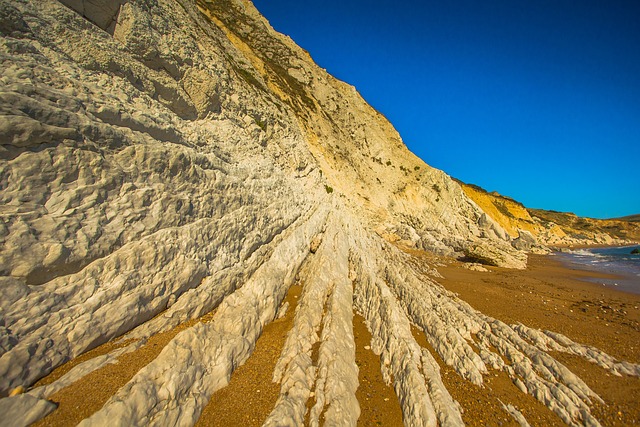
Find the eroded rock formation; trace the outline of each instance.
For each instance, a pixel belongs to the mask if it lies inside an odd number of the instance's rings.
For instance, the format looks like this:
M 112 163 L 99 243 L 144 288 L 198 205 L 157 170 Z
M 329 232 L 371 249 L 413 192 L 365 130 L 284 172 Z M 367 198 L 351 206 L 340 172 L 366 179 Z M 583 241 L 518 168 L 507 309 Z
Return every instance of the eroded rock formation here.
M 249 1 L 135 0 L 117 2 L 40 0 L 36 2 L 0 0 L 0 56 L 2 65 L 0 84 L 0 244 L 0 392 L 5 397 L 15 386 L 29 387 L 60 365 L 111 339 L 133 340 L 128 346 L 80 364 L 53 384 L 0 400 L 7 413 L 21 414 L 25 405 L 44 416 L 53 409 L 45 398 L 126 352 L 135 351 L 148 337 L 209 313 L 211 317 L 182 331 L 83 425 L 193 425 L 214 392 L 226 385 L 235 368 L 249 358 L 263 327 L 274 319 L 289 288 L 296 282 L 304 286 L 294 323 L 273 375 L 283 391 L 265 425 L 299 425 L 307 416 L 310 424 L 355 425 L 359 412 L 355 392 L 358 386 L 352 322 L 354 311 L 365 317 L 385 380 L 392 383 L 401 402 L 405 425 L 462 425 L 459 407 L 445 388 L 434 356 L 418 344 L 410 328 L 417 325 L 441 359 L 467 380 L 480 385 L 489 367 L 506 372 L 523 392 L 532 394 L 569 424 L 597 425 L 588 404 L 599 399 L 580 379 L 546 353 L 551 349 L 581 355 L 616 374 L 639 375 L 639 368 L 555 334 L 501 322 L 483 315 L 438 285 L 436 271 L 398 248 L 417 248 L 450 255 L 467 255 L 489 264 L 523 268 L 527 257 L 511 245 L 514 238 L 480 209 L 451 178 L 410 154 L 389 122 L 365 102 L 353 87 L 332 78 L 290 39 L 274 31 Z M 306 407 L 312 391 L 315 405 Z
M 474 185 L 462 184 L 463 189 L 467 195 L 485 211 L 489 217 L 509 234 L 513 238 L 512 245 L 521 250 L 537 252 L 546 252 L 546 246 L 631 244 L 640 240 L 640 224 L 632 217 L 606 220 L 579 217 L 574 214 L 536 209 L 529 209 L 517 201 L 494 192 L 490 193 L 480 187 Z

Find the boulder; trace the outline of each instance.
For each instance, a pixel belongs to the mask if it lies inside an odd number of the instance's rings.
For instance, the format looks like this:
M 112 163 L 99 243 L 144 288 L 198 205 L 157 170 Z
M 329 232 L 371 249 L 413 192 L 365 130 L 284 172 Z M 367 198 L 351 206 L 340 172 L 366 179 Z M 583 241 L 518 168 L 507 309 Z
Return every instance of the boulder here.
M 505 230 L 495 221 L 491 217 L 484 212 L 478 220 L 478 225 L 483 232 L 484 237 L 492 238 L 502 240 L 509 240 L 509 237 Z
M 488 272 L 489 270 L 482 265 L 483 264 L 475 263 L 464 263 L 463 266 L 464 268 L 472 271 L 483 272 Z
M 526 268 L 527 262 L 527 257 L 525 253 L 518 251 L 506 245 L 499 245 L 492 241 L 481 240 L 470 245 L 464 249 L 464 253 L 468 261 L 474 262 L 486 265 L 509 268 L 520 269 Z
M 512 246 L 517 249 L 523 251 L 530 251 L 534 247 L 538 245 L 536 238 L 528 231 L 519 229 L 518 232 L 519 236 L 512 241 Z

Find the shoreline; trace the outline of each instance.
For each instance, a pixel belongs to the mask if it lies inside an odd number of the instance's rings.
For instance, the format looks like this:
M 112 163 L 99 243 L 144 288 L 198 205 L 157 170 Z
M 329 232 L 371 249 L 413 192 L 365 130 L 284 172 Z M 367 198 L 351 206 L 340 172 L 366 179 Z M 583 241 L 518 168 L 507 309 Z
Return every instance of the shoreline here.
M 559 252 L 563 249 L 572 249 L 570 250 L 579 249 L 593 249 L 614 248 L 629 247 L 636 246 L 640 245 L 640 242 L 629 242 L 622 244 L 580 244 L 552 245 L 548 247 L 555 252 Z
M 547 255 L 553 257 L 565 267 L 571 270 L 576 270 L 589 272 L 591 277 L 587 277 L 582 280 L 599 286 L 600 285 L 631 294 L 640 295 L 640 278 L 632 271 L 626 271 L 625 268 L 631 268 L 632 263 L 628 266 L 614 259 L 604 266 L 597 264 L 580 262 L 574 257 L 579 254 L 559 250 L 555 250 Z M 591 249 L 608 249 L 633 248 L 639 246 L 637 243 L 632 245 L 612 246 L 593 246 L 581 248 L 573 247 L 572 251 L 586 250 Z M 612 269 L 612 265 L 618 265 L 622 267 Z M 605 271 L 604 267 L 611 269 L 610 271 Z M 603 281 L 598 280 L 603 278 Z
M 530 255 L 527 270 L 512 270 L 488 266 L 488 272 L 477 272 L 463 268 L 458 261 L 447 262 L 445 266 L 437 269 L 445 278 L 436 280 L 480 312 L 509 324 L 521 323 L 530 327 L 558 332 L 577 342 L 599 348 L 619 360 L 640 364 L 640 295 L 598 285 L 584 279 L 595 276 L 605 279 L 615 276 L 579 269 L 572 269 L 550 255 Z M 583 379 L 605 401 L 604 405 L 592 404 L 592 412 L 602 424 L 618 426 L 640 424 L 640 379 L 626 376 L 616 377 L 599 367 L 574 356 L 553 352 L 554 357 Z M 496 379 L 487 389 L 484 403 L 470 397 L 469 385 L 457 380 L 455 376 L 447 376 L 452 395 L 460 402 L 467 414 L 483 413 L 484 419 L 497 419 L 502 416 L 497 401 L 504 401 L 504 396 L 508 396 L 510 403 L 519 408 L 532 425 L 548 425 L 551 419 L 549 410 L 529 396 L 517 391 L 511 383 L 502 378 L 503 373 L 495 373 Z M 470 416 L 464 418 L 468 426 L 484 425 Z M 552 425 L 564 425 L 558 418 Z M 495 374 L 491 371 L 488 378 Z

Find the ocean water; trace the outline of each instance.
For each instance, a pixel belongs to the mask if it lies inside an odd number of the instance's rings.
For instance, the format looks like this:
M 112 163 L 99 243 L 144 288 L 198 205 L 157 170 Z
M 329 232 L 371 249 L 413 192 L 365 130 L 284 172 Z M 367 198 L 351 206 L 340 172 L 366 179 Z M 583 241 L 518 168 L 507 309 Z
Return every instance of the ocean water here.
M 633 293 L 640 294 L 640 255 L 632 255 L 631 251 L 636 248 L 640 248 L 640 246 L 626 246 L 622 247 L 596 248 L 574 250 L 565 252 L 557 252 L 556 255 L 561 261 L 573 267 L 591 271 L 601 272 L 620 276 L 620 278 L 612 279 L 592 278 L 592 282 L 624 291 Z

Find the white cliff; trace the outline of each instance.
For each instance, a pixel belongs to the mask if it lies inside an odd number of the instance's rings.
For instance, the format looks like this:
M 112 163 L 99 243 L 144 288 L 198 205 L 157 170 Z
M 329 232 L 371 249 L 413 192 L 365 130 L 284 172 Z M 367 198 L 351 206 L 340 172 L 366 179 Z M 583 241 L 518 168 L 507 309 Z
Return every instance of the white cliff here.
M 212 317 L 182 331 L 83 425 L 193 425 L 214 392 L 226 386 L 235 368 L 249 358 L 264 326 L 273 320 L 290 286 L 298 282 L 305 287 L 274 375 L 282 392 L 265 425 L 300 425 L 307 415 L 311 425 L 355 425 L 359 414 L 353 328 L 354 311 L 365 317 L 385 380 L 392 384 L 401 402 L 405 425 L 462 425 L 459 407 L 443 384 L 437 362 L 412 336 L 411 324 L 421 329 L 439 357 L 467 380 L 481 385 L 488 366 L 506 372 L 523 391 L 536 397 L 570 425 L 598 425 L 588 406 L 600 398 L 577 377 L 548 354 L 549 349 L 577 354 L 616 373 L 640 375 L 640 368 L 555 334 L 503 323 L 479 313 L 434 281 L 429 266 L 420 266 L 398 247 L 425 249 L 443 254 L 470 256 L 498 266 L 524 268 L 527 256 L 513 248 L 509 235 L 466 196 L 456 181 L 410 154 L 389 122 L 366 103 L 354 88 L 330 76 L 290 39 L 274 31 L 249 1 L 138 0 L 122 1 L 0 0 L 0 309 L 0 392 L 3 397 L 17 386 L 29 387 L 60 365 L 111 339 L 133 339 L 126 351 L 132 351 L 148 337 L 214 311 Z M 0 400 L 7 412 L 19 414 L 25 404 L 50 412 L 47 396 L 114 359 L 119 353 L 86 362 L 52 385 Z M 310 356 L 313 345 L 320 346 L 317 361 Z M 315 404 L 306 408 L 312 392 Z

